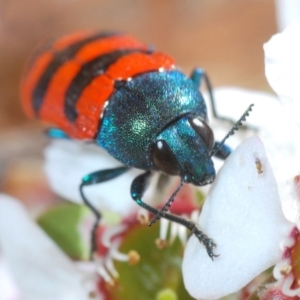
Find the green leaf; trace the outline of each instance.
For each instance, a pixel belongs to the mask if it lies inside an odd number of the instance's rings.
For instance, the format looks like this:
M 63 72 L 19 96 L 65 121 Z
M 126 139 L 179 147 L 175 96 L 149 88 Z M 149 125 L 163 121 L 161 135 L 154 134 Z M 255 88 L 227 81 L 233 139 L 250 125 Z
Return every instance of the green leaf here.
M 85 260 L 89 258 L 90 244 L 86 241 L 89 241 L 90 226 L 85 226 L 88 228 L 84 228 L 84 223 L 93 222 L 90 211 L 86 206 L 70 203 L 63 203 L 55 206 L 49 209 L 42 215 L 38 218 L 37 222 L 42 228 L 57 244 L 69 257 L 78 260 Z

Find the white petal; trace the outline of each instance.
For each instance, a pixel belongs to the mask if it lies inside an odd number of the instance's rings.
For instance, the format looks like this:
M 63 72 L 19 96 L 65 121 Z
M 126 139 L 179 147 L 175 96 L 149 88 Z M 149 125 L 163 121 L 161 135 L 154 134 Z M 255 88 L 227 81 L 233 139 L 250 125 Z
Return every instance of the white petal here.
M 5 300 L 12 299 L 17 300 L 21 299 L 21 298 L 20 294 L 12 277 L 8 266 L 2 254 L 0 252 L 0 294 L 2 298 L 0 298 Z
M 284 213 L 289 220 L 294 222 L 299 219 L 300 203 L 297 197 L 294 182 L 294 177 L 300 173 L 300 137 L 291 117 L 286 108 L 275 96 L 266 93 L 238 88 L 230 87 L 224 87 L 215 89 L 216 102 L 219 115 L 237 120 L 245 109 L 252 103 L 254 104 L 253 110 L 244 123 L 247 126 L 252 126 L 258 130 L 258 134 L 263 142 L 277 182 L 280 198 L 282 202 Z M 225 142 L 234 149 L 251 134 L 251 130 L 245 130 L 241 129 Z M 213 119 L 212 126 L 216 137 L 219 141 L 230 130 L 230 123 L 221 123 Z M 215 164 L 217 171 L 224 163 L 217 160 Z
M 270 110 L 270 104 L 272 112 L 273 110 L 272 104 L 278 102 L 278 98 L 271 94 L 255 90 L 245 89 L 239 87 L 229 86 L 222 86 L 214 89 L 214 93 L 216 105 L 217 113 L 222 117 L 226 117 L 237 121 L 248 107 L 250 104 L 254 104 L 253 110 L 247 118 L 246 122 L 242 122 L 247 126 L 259 127 L 263 124 L 267 123 L 267 120 L 271 114 L 266 114 L 266 110 Z M 210 108 L 210 103 L 207 99 L 206 102 Z M 231 127 L 232 125 L 228 123 L 227 127 Z
M 296 125 L 298 130 L 297 135 L 297 139 L 295 136 L 295 143 L 299 137 L 300 123 L 299 113 L 300 109 L 300 88 L 299 90 L 300 75 L 299 71 L 300 67 L 300 45 L 299 41 L 300 29 L 300 22 L 296 22 L 285 29 L 282 33 L 275 34 L 264 46 L 265 56 L 265 71 L 268 82 L 277 94 L 281 102 L 284 106 L 285 112 L 288 116 Z
M 6 195 L 0 194 L 0 245 L 1 251 L 9 265 L 13 276 L 24 300 L 51 300 L 55 299 L 66 300 L 85 300 L 89 299 L 89 291 L 95 280 L 87 280 L 86 274 L 78 270 L 73 262 L 68 259 L 54 243 L 28 216 L 23 206 L 15 199 Z
M 300 91 L 299 87 L 300 77 L 300 45 L 299 41 L 300 29 L 300 23 L 294 23 L 281 33 L 273 36 L 268 43 L 264 44 L 265 56 L 265 68 L 266 76 L 270 84 L 278 96 L 283 106 L 281 113 L 277 120 L 278 125 L 277 130 L 273 130 L 273 148 L 268 147 L 267 152 L 273 167 L 278 182 L 279 192 L 281 197 L 284 201 L 284 210 L 289 219 L 293 221 L 299 219 L 299 202 L 295 196 L 294 177 L 300 174 L 300 120 L 299 116 L 300 108 Z
M 237 87 L 223 86 L 225 87 L 214 88 L 215 103 L 218 115 L 225 118 L 235 121 L 239 120 L 242 115 L 251 104 L 255 104 L 252 110 L 244 122 L 242 127 L 226 140 L 227 145 L 234 149 L 247 138 L 253 135 L 253 130 L 249 130 L 249 127 L 258 130 L 259 134 L 262 135 L 261 129 L 267 130 L 271 124 L 275 124 L 279 125 L 278 115 L 280 119 L 282 108 L 277 97 L 270 94 L 254 90 L 244 89 Z M 208 95 L 204 94 L 208 108 L 210 124 L 214 132 L 215 139 L 220 142 L 234 125 L 227 121 L 221 121 L 213 117 L 211 106 Z M 214 163 L 217 172 L 223 164 L 225 162 L 215 158 Z M 264 138 L 269 136 L 270 129 L 266 134 L 263 134 Z M 207 187 L 201 187 L 201 189 L 208 189 L 208 185 Z M 270 110 L 273 113 L 269 113 Z
M 300 32 L 300 23 L 295 22 L 281 33 L 274 35 L 269 42 L 264 45 L 265 55 L 265 70 L 267 79 L 274 90 L 279 96 L 281 101 L 283 102 L 292 104 L 293 106 L 297 105 L 297 109 L 294 113 L 294 117 L 300 108 L 299 100 L 300 94 L 299 86 L 300 76 L 299 70 L 300 66 L 300 56 L 299 58 L 300 48 L 299 38 Z
M 287 27 L 289 25 L 298 20 L 299 22 L 300 18 L 300 1 L 296 0 L 275 0 L 276 12 L 277 26 L 278 24 L 279 31 L 281 31 Z
M 216 108 L 219 116 L 227 118 L 232 120 L 237 121 L 251 104 L 254 104 L 253 109 L 243 122 L 246 127 L 254 128 L 259 130 L 263 127 L 269 124 L 270 119 L 276 119 L 278 124 L 277 116 L 281 113 L 281 108 L 277 97 L 270 94 L 254 90 L 249 90 L 236 87 L 220 87 L 215 89 L 214 90 Z M 211 125 L 217 140 L 222 140 L 223 138 L 233 126 L 231 123 L 217 120 L 219 119 L 212 118 Z M 250 130 L 247 130 L 242 126 L 234 135 L 227 139 L 226 144 L 235 149 L 245 138 L 249 137 L 254 133 Z M 210 106 L 209 100 L 207 103 Z M 267 112 L 272 111 L 272 114 Z
M 234 292 L 242 288 L 257 275 L 278 261 L 281 254 L 278 242 L 290 231 L 290 225 L 283 216 L 275 179 L 262 144 L 258 137 L 252 137 L 239 146 L 226 161 L 217 178 L 204 205 L 199 221 L 200 227 L 207 234 L 218 244 L 215 253 L 221 255 L 213 261 L 208 257 L 204 248 L 195 237 L 190 238 L 184 255 L 183 272 L 185 285 L 190 294 L 197 299 L 216 299 Z M 257 164 L 259 159 L 261 166 Z
M 80 203 L 83 203 L 79 191 L 79 186 L 83 177 L 88 174 L 98 170 L 113 168 L 121 166 L 121 163 L 110 156 L 102 149 L 99 146 L 71 140 L 55 140 L 45 149 L 45 155 L 46 159 L 45 170 L 51 186 L 55 192 L 68 200 Z M 125 215 L 137 208 L 137 204 L 133 201 L 130 195 L 130 187 L 133 180 L 142 171 L 133 169 L 116 178 L 103 183 L 90 186 L 84 188 L 84 192 L 88 200 L 97 208 L 103 210 L 110 210 Z M 145 201 L 148 202 L 153 198 L 155 181 L 154 179 L 151 185 L 147 190 L 145 194 Z

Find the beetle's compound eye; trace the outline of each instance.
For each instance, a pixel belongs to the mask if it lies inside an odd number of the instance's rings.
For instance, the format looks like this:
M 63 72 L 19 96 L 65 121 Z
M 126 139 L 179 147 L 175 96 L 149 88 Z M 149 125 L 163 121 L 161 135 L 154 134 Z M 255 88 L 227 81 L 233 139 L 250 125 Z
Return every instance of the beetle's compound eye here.
M 194 118 L 190 118 L 189 121 L 192 127 L 200 137 L 206 146 L 208 150 L 209 154 L 212 150 L 214 145 L 214 136 L 213 132 L 206 122 L 202 119 L 198 117 Z
M 162 171 L 167 174 L 172 175 L 179 175 L 180 173 L 180 167 L 176 158 L 172 151 L 170 149 L 167 143 L 163 140 L 157 140 L 153 149 L 153 161 L 156 167 L 157 167 Z

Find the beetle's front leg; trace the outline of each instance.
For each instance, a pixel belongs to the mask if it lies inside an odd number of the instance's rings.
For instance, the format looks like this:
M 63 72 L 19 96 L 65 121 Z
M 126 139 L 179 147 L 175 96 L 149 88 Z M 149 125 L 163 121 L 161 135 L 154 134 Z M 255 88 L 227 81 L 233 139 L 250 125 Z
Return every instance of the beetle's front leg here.
M 155 215 L 159 215 L 160 217 L 182 225 L 190 230 L 204 246 L 208 254 L 211 259 L 218 256 L 213 253 L 213 248 L 217 246 L 213 241 L 198 228 L 195 223 L 191 221 L 155 208 L 149 205 L 142 201 L 142 198 L 146 189 L 147 189 L 149 181 L 151 177 L 151 173 L 152 172 L 148 171 L 136 177 L 132 183 L 131 188 L 131 196 L 136 203 L 153 214 Z

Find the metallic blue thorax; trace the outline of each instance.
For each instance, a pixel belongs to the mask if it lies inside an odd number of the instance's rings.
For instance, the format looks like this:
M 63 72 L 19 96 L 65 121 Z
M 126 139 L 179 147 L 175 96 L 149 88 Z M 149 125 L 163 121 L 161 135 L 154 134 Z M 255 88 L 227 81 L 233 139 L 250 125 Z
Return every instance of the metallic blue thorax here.
M 178 70 L 158 72 L 151 72 L 138 76 L 127 82 L 116 91 L 110 98 L 104 114 L 100 131 L 96 139 L 97 143 L 106 150 L 114 157 L 125 165 L 147 170 L 153 168 L 153 164 L 151 158 L 151 148 L 157 137 L 161 133 L 170 125 L 186 115 L 200 116 L 206 120 L 207 116 L 206 104 L 195 83 L 189 78 Z

